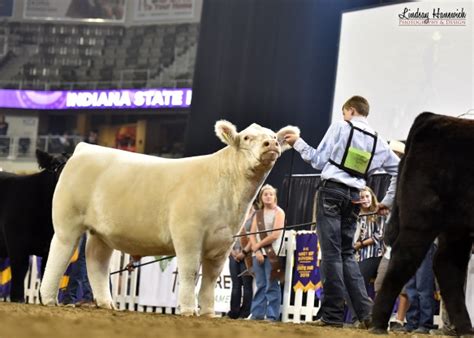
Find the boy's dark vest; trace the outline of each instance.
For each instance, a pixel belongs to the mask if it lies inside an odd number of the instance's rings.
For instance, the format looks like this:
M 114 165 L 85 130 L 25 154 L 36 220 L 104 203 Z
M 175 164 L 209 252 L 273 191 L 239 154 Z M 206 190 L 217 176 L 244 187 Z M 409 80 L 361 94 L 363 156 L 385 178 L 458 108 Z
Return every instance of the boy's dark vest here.
M 355 126 L 349 121 L 345 121 L 350 125 L 351 129 L 345 149 L 343 156 L 340 163 L 338 163 L 331 159 L 329 159 L 329 162 L 337 167 L 342 170 L 353 176 L 360 178 L 367 179 L 367 174 L 374 156 L 376 148 L 377 140 L 377 133 L 373 134 Z M 373 138 L 373 144 L 371 152 L 366 151 L 362 149 L 352 146 L 352 139 L 355 131 L 360 132 L 372 138 Z

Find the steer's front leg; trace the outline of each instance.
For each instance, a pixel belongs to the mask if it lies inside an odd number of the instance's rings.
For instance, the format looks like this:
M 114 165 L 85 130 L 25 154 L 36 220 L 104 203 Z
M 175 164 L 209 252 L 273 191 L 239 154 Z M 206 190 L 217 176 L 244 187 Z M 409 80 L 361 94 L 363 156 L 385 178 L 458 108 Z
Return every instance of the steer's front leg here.
M 197 310 L 195 292 L 195 282 L 199 268 L 199 261 L 200 253 L 190 250 L 186 252 L 179 252 L 181 251 L 176 249 L 179 281 L 179 294 L 178 303 L 181 315 L 190 316 L 197 314 Z
M 200 290 L 199 295 L 200 315 L 210 317 L 215 317 L 214 303 L 215 299 L 214 297 L 216 281 L 220 274 L 222 270 L 227 257 L 227 254 L 217 258 L 209 259 L 203 258 L 202 263 L 202 281 Z

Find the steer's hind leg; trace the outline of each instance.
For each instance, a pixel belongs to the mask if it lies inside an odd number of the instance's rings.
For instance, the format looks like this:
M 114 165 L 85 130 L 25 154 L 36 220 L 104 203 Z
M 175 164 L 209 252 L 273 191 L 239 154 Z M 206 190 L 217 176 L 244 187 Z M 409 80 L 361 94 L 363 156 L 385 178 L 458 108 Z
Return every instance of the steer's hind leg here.
M 89 234 L 87 239 L 86 250 L 86 262 L 88 275 L 94 297 L 98 307 L 109 309 L 114 309 L 115 307 L 111 296 L 109 284 L 109 266 L 110 260 L 113 250 L 96 235 Z
M 26 253 L 22 253 L 18 252 L 10 255 L 11 275 L 11 285 L 10 298 L 11 302 L 19 302 L 21 303 L 25 302 L 24 293 L 24 285 L 25 277 L 27 273 L 29 265 L 29 255 Z
M 389 320 L 395 301 L 401 290 L 408 280 L 414 275 L 437 234 L 436 232 L 420 232 L 402 229 L 392 249 L 392 253 L 387 272 L 383 281 L 381 291 L 376 295 L 373 311 L 373 318 L 374 332 L 386 332 Z
M 40 289 L 42 304 L 51 306 L 52 305 L 56 305 L 60 280 L 66 270 L 72 256 L 75 248 L 77 245 L 81 235 L 81 231 L 76 231 L 69 233 L 62 233 L 59 237 L 57 232 L 53 237 L 50 248 L 48 259 L 45 270 Z
M 441 295 L 445 302 L 449 317 L 454 325 L 458 334 L 467 334 L 472 333 L 471 329 L 472 325 L 466 308 L 464 286 L 472 243 L 468 233 L 464 234 L 458 233 L 456 234 L 443 234 L 439 236 L 439 247 L 435 256 L 434 263 L 434 268 L 436 276 L 440 286 Z
M 203 258 L 202 263 L 202 281 L 199 293 L 199 297 L 200 315 L 210 317 L 215 317 L 214 302 L 215 301 L 214 297 L 216 282 L 222 270 L 227 257 L 227 255 L 223 256 L 218 258 L 210 259 Z

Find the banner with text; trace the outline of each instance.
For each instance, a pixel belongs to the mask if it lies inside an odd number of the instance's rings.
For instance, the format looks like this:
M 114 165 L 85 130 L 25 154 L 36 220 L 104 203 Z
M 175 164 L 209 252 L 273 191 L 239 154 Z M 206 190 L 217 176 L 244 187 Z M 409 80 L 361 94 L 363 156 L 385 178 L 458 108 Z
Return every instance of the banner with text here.
M 189 88 L 181 88 L 177 89 L 145 89 L 141 90 L 133 89 L 110 90 L 54 91 L 14 90 L 4 89 L 0 89 L 0 108 L 43 109 L 53 110 L 68 109 L 114 109 L 137 108 L 186 108 L 190 106 L 192 97 L 192 90 Z
M 162 261 L 155 264 L 151 264 L 141 267 L 140 275 L 139 296 L 138 303 L 143 306 L 170 307 L 171 308 L 177 307 L 178 301 L 178 294 L 179 284 L 178 279 L 177 258 Z M 215 289 L 215 304 L 214 308 L 216 312 L 228 312 L 230 308 L 230 301 L 232 284 L 230 274 L 228 267 L 228 260 L 226 260 L 223 271 L 218 278 Z M 154 260 L 160 257 L 145 257 L 141 259 L 141 264 Z M 201 271 L 198 276 L 196 291 L 196 298 L 201 284 Z
M 305 292 L 309 290 L 314 290 L 319 291 L 321 288 L 321 282 L 320 273 L 318 265 L 318 238 L 315 232 L 298 232 L 296 235 L 296 247 L 294 268 L 293 277 L 293 287 L 294 291 L 301 290 Z
M 165 20 L 188 19 L 192 19 L 194 15 L 195 5 L 193 0 L 158 0 L 160 1 L 152 0 L 134 0 L 134 10 L 133 21 L 149 21 L 151 20 L 156 21 Z

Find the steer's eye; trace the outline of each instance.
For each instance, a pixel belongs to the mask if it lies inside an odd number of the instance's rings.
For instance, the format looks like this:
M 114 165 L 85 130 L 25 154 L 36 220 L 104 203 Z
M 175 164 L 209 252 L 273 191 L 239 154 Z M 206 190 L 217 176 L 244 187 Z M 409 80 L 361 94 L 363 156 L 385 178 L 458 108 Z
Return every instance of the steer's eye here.
M 244 139 L 245 141 L 249 140 L 249 136 L 245 136 Z

